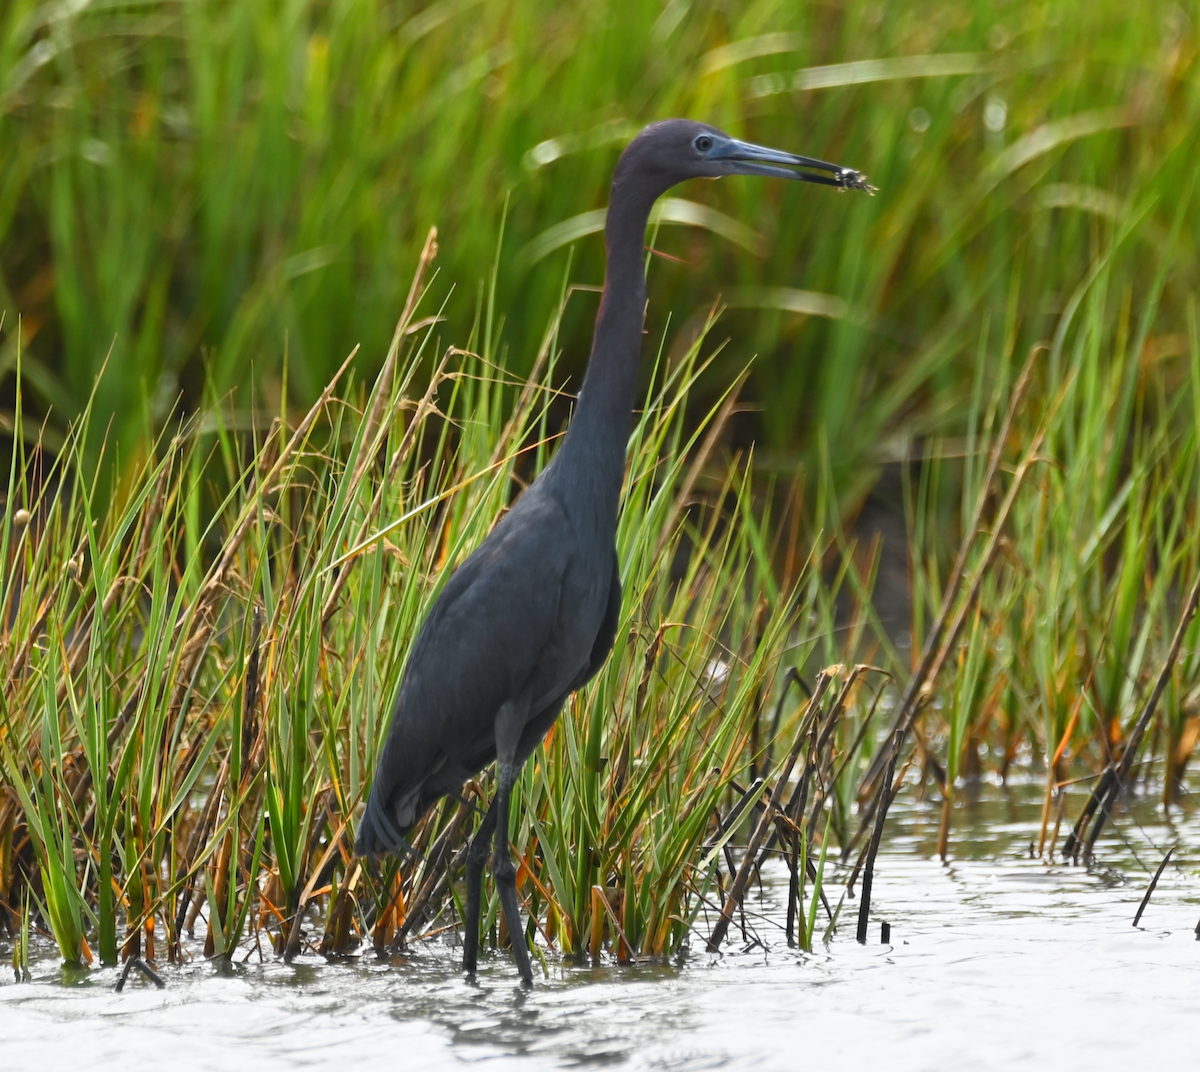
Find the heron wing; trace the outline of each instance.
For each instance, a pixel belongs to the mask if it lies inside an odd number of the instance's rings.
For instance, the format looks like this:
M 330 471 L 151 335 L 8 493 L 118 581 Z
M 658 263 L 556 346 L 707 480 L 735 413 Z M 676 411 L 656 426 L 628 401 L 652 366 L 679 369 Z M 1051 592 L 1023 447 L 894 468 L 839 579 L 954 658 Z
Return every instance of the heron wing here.
M 423 782 L 436 773 L 438 782 L 459 783 L 476 770 L 466 765 L 494 747 L 494 716 L 503 702 L 520 694 L 539 667 L 555 626 L 571 542 L 569 522 L 554 497 L 529 490 L 453 575 L 435 601 L 412 646 L 368 805 L 368 818 L 382 807 L 401 830 L 416 820 Z
M 587 667 L 580 681 L 574 687 L 579 688 L 596 674 L 611 652 L 619 622 L 622 597 L 622 588 L 617 557 L 614 550 L 611 578 L 605 614 L 594 642 Z

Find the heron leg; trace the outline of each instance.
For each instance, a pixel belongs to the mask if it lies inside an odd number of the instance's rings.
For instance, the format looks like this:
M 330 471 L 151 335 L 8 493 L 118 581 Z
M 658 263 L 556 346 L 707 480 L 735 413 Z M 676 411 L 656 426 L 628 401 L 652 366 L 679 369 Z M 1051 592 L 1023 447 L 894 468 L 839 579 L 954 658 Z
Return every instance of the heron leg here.
M 496 805 L 494 797 L 468 849 L 466 876 L 466 911 L 463 962 L 463 971 L 473 977 L 476 970 L 481 921 L 481 889 L 483 872 L 490 850 L 496 823 Z
M 493 854 L 493 873 L 523 987 L 532 987 L 532 970 L 520 914 L 516 888 L 516 870 L 509 847 L 509 800 L 512 787 L 516 780 L 517 768 L 512 762 L 498 764 L 498 788 L 493 802 L 496 812 L 495 844 Z

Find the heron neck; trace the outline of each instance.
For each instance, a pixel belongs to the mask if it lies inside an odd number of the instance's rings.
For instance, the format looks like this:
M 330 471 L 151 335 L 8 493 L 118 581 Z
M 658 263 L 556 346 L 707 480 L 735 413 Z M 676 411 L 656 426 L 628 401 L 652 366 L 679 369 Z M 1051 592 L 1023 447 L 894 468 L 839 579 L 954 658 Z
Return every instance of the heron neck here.
M 563 493 L 568 499 L 615 522 L 638 384 L 646 302 L 644 241 L 649 212 L 656 196 L 622 183 L 619 171 L 613 185 L 605 232 L 607 258 L 606 275 L 590 357 L 571 424 L 556 458 L 556 470 L 571 477 L 569 488 L 564 482 Z

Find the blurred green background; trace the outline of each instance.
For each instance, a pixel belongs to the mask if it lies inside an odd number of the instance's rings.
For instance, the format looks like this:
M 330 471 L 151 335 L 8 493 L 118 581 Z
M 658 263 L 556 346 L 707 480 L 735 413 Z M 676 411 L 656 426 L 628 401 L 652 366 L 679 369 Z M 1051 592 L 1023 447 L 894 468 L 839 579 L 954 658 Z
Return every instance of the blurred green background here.
M 603 275 L 603 241 L 580 215 L 605 207 L 610 173 L 622 145 L 645 122 L 677 114 L 706 120 L 748 139 L 864 169 L 881 192 L 873 199 L 793 183 L 740 179 L 678 187 L 654 244 L 671 258 L 651 261 L 649 343 L 679 352 L 716 302 L 728 305 L 710 345 L 724 344 L 707 376 L 711 394 L 754 359 L 746 396 L 758 409 L 739 434 L 755 436 L 763 469 L 795 473 L 828 462 L 845 511 L 854 510 L 884 462 L 904 455 L 908 441 L 961 430 L 978 362 L 995 378 L 1055 331 L 1075 289 L 1104 261 L 1100 348 L 1123 345 L 1160 263 L 1172 261 L 1138 368 L 1172 383 L 1187 378 L 1187 304 L 1197 282 L 1197 215 L 1189 210 L 1200 138 L 1196 4 L 1088 2 L 645 2 L 300 0 L 147 0 L 141 3 L 5 0 L 0 22 L 0 434 L 12 436 L 19 335 L 27 438 L 58 433 L 85 405 L 101 365 L 94 450 L 112 414 L 111 436 L 128 463 L 175 411 L 226 398 L 236 410 L 268 409 L 309 404 L 356 343 L 360 378 L 380 365 L 429 225 L 440 227 L 439 272 L 423 312 L 442 312 L 441 344 L 481 345 L 478 324 L 495 266 L 493 351 L 518 376 L 529 369 L 566 284 L 598 285 Z M 559 379 L 578 384 L 597 297 L 573 292 L 562 324 Z

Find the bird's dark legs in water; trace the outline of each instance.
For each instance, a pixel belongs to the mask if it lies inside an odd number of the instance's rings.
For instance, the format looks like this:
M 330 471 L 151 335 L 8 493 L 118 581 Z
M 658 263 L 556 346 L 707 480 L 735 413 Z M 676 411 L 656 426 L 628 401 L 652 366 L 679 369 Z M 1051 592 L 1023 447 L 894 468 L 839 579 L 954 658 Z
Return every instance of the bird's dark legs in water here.
M 493 874 L 522 983 L 526 987 L 532 987 L 531 964 L 520 914 L 516 888 L 516 868 L 511 856 L 508 831 L 509 802 L 511 790 L 517 775 L 517 768 L 512 762 L 498 764 L 498 786 L 494 802 L 495 814 L 495 842 L 493 854 Z
M 481 891 L 483 871 L 488 858 L 496 825 L 496 801 L 494 797 L 468 849 L 466 879 L 466 931 L 464 940 L 463 971 L 474 977 L 476 969 L 481 920 Z
M 523 986 L 532 986 L 531 965 L 520 914 L 516 890 L 516 870 L 509 847 L 509 800 L 519 769 L 516 760 L 516 751 L 525 722 L 524 708 L 511 702 L 504 705 L 496 718 L 497 764 L 497 791 L 468 850 L 467 865 L 467 895 L 463 965 L 463 971 L 472 976 L 476 969 L 480 930 L 482 873 L 487 860 L 489 847 L 494 834 L 493 874 Z
M 493 804 L 495 812 L 495 838 L 493 854 L 493 874 L 523 986 L 532 987 L 532 974 L 529 955 L 522 926 L 516 889 L 516 869 L 511 856 L 509 836 L 509 805 L 511 792 L 519 771 L 517 752 L 530 713 L 528 698 L 521 697 L 502 704 L 495 720 L 495 736 L 497 756 L 497 789 Z

